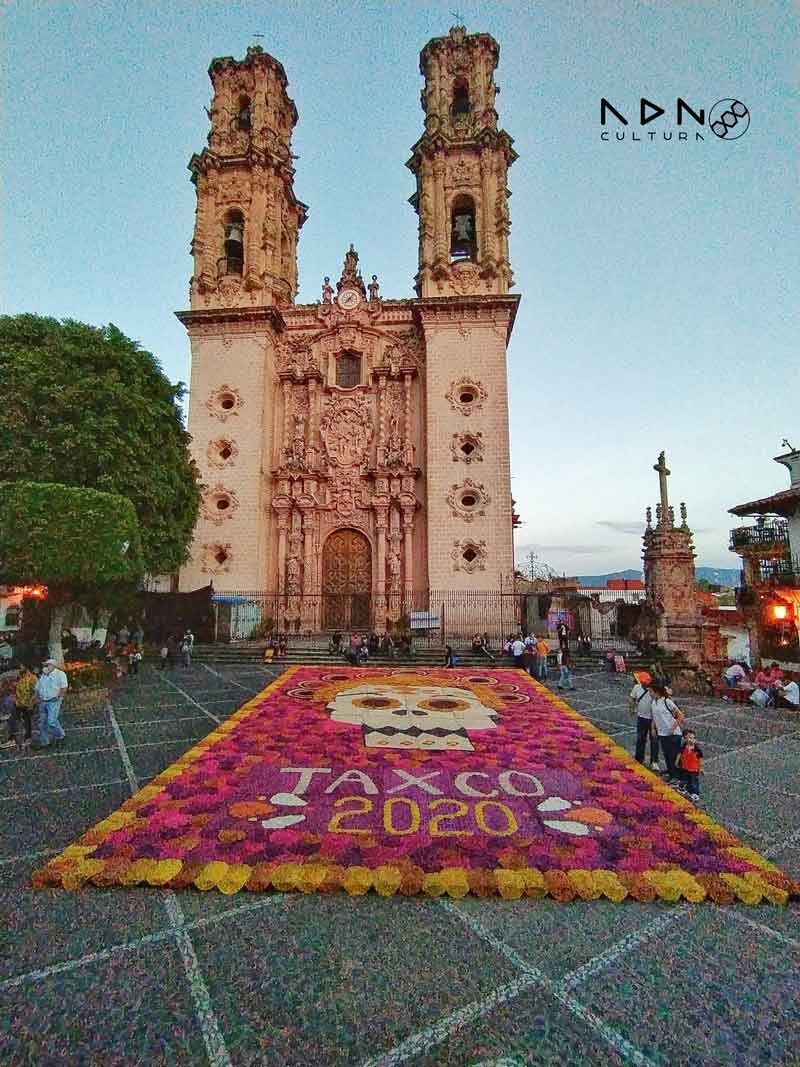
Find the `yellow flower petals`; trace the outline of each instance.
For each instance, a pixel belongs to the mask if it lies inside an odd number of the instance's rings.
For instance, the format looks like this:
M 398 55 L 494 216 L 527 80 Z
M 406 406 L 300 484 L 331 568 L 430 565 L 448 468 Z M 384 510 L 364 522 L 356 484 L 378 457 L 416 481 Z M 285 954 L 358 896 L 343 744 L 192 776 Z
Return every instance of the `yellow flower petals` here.
M 524 875 L 520 871 L 495 868 L 494 874 L 500 895 L 505 899 L 519 899 L 522 895 L 526 887 Z
M 201 872 L 195 879 L 194 883 L 197 888 L 203 891 L 207 891 L 218 886 L 220 882 L 224 879 L 228 872 L 229 865 L 221 861 L 212 861 L 204 866 Z
M 349 895 L 363 895 L 370 889 L 373 879 L 372 873 L 368 868 L 361 866 L 354 866 L 347 869 L 341 883 Z
M 149 885 L 156 886 L 164 885 L 177 875 L 180 871 L 182 867 L 182 861 L 177 859 L 164 859 L 155 861 L 152 869 L 148 872 L 146 880 Z
M 248 880 L 252 871 L 251 866 L 244 864 L 229 864 L 225 873 L 217 882 L 217 887 L 224 895 L 231 895 L 240 891 Z

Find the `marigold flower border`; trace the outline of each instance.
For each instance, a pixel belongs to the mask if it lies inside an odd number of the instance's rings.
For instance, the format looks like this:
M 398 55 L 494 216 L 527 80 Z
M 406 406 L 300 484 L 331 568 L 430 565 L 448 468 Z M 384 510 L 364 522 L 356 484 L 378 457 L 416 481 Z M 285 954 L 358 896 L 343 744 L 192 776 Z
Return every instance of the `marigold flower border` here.
M 135 820 L 137 810 L 157 797 L 163 788 L 262 706 L 265 699 L 303 667 L 290 667 L 134 795 L 32 875 L 32 887 L 77 890 L 88 884 L 97 887 L 148 885 L 152 887 L 214 889 L 229 896 L 243 889 L 254 891 L 344 892 L 355 897 L 373 890 L 383 897 L 419 895 L 459 899 L 469 894 L 513 900 L 546 897 L 561 902 L 580 900 L 699 902 L 787 905 L 790 899 L 800 899 L 800 882 L 794 881 L 679 794 L 571 706 L 522 671 L 517 671 L 546 699 L 574 721 L 631 772 L 646 778 L 654 791 L 677 807 L 735 858 L 748 860 L 757 870 L 741 874 L 727 873 L 695 876 L 683 870 L 651 870 L 633 873 L 608 870 L 470 869 L 452 867 L 428 874 L 412 864 L 372 867 L 320 863 L 284 863 L 234 864 L 218 861 L 194 865 L 179 859 L 92 859 L 92 854 L 108 835 Z

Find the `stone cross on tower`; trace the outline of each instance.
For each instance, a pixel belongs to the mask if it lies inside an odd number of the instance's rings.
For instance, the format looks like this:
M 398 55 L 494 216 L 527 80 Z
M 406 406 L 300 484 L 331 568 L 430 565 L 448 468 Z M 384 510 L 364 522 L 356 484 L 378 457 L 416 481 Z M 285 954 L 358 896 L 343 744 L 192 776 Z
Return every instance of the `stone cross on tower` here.
M 659 455 L 657 464 L 653 468 L 659 475 L 660 490 L 661 516 L 662 522 L 671 525 L 670 518 L 670 512 L 668 499 L 667 478 L 672 472 L 666 467 L 665 457 L 665 453 L 663 450 Z

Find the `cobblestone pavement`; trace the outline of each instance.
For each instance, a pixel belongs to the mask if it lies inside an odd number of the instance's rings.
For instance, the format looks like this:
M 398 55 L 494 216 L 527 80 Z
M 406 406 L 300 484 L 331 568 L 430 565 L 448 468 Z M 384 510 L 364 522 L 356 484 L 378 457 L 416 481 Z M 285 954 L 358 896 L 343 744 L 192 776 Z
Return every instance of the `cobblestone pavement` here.
M 0 1064 L 253 1065 L 463 1065 L 504 1067 L 637 1064 L 642 1066 L 800 1065 L 800 908 L 691 906 L 491 900 L 431 901 L 422 899 L 281 894 L 237 895 L 135 890 L 32 891 L 28 886 L 32 870 L 125 800 L 279 673 L 255 666 L 218 669 L 198 664 L 163 675 L 148 668 L 115 696 L 113 713 L 65 720 L 68 741 L 55 753 L 0 756 L 3 833 L 0 837 Z M 800 722 L 788 715 L 755 711 L 709 699 L 681 699 L 706 755 L 703 808 L 793 876 L 800 876 Z M 570 699 L 589 719 L 629 748 L 635 739 L 625 700 L 630 680 L 584 673 Z

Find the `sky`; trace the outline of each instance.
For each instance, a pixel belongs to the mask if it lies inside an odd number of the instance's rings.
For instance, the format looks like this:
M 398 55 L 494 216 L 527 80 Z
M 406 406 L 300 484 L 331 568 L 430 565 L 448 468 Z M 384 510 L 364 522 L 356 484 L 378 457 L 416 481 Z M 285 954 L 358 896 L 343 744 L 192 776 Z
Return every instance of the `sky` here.
M 4 7 L 3 119 L 4 261 L 0 306 L 3 313 L 31 312 L 117 326 L 157 355 L 171 380 L 189 382 L 189 343 L 173 312 L 187 307 L 195 196 L 186 164 L 205 145 L 210 89 L 206 68 L 214 56 L 242 56 L 256 42 L 284 64 L 297 108 L 295 193 L 311 209 L 299 242 L 300 302 L 318 301 L 323 275 L 339 276 L 345 249 L 354 242 L 364 275 L 378 274 L 384 298 L 412 297 L 417 251 L 417 218 L 407 201 L 415 186 L 405 163 L 422 130 L 418 53 L 431 37 L 445 35 L 458 16 L 470 32 L 490 32 L 500 43 L 497 108 L 520 156 L 510 173 L 514 289 L 522 299 L 508 353 L 513 490 L 523 522 L 515 537 L 518 560 L 531 551 L 560 573 L 588 574 L 639 566 L 644 509 L 658 500 L 657 455 L 666 449 L 672 501 L 686 501 L 700 565 L 735 567 L 739 559 L 727 550 L 728 530 L 740 523 L 726 509 L 788 486 L 786 471 L 772 462 L 784 438 L 799 443 L 797 338 L 798 334 L 797 81 L 798 15 L 791 2 L 577 2 L 544 0 L 535 4 L 293 3 L 12 3 Z M 678 142 L 674 111 L 679 96 L 696 111 L 728 98 L 745 102 L 751 119 L 746 134 L 730 142 L 687 119 L 688 141 Z M 601 140 L 601 96 L 630 119 L 627 128 L 609 119 L 609 141 Z M 642 128 L 638 122 L 641 96 L 665 109 L 666 114 Z

